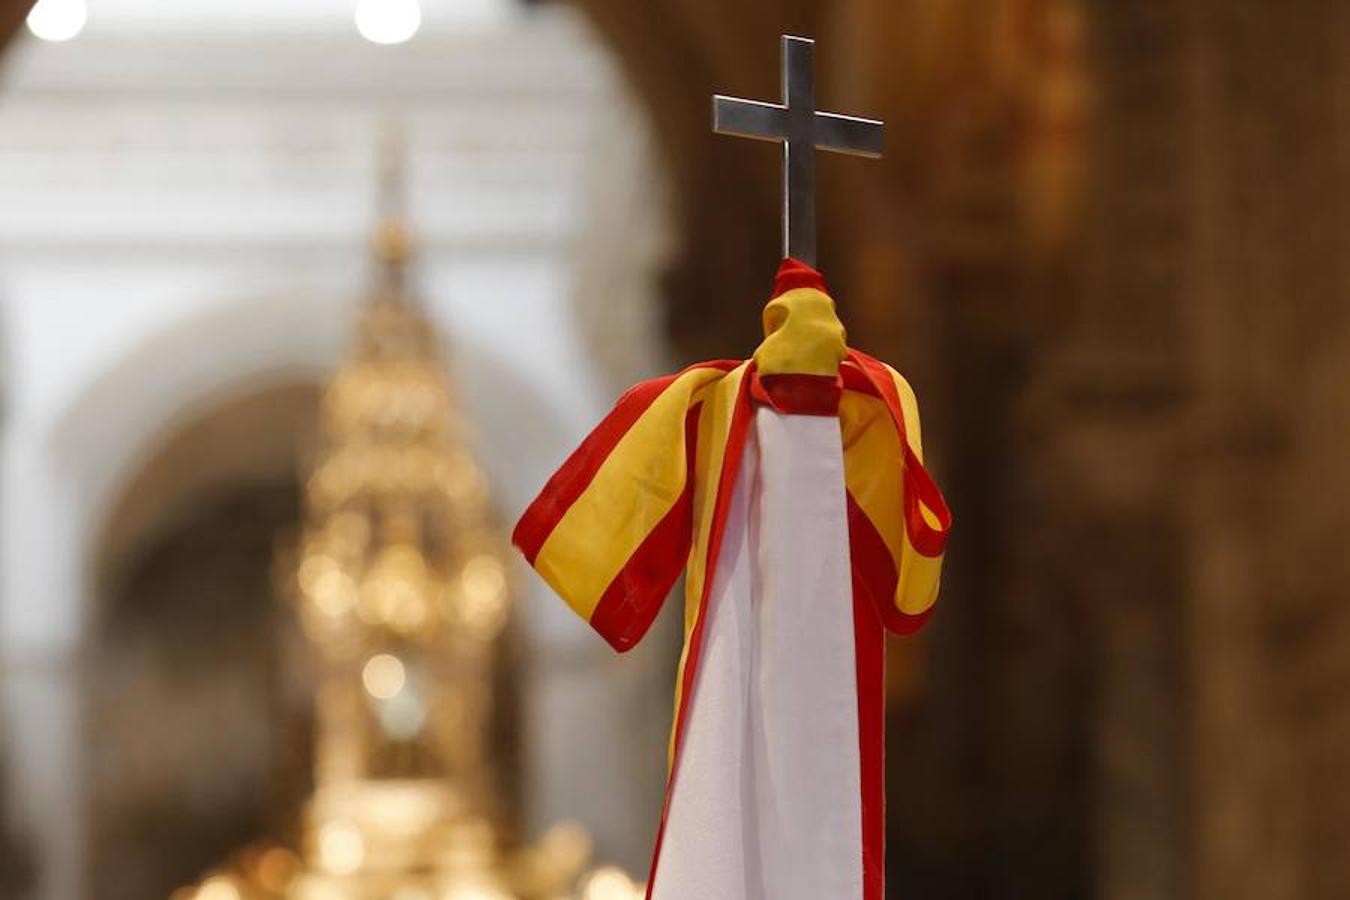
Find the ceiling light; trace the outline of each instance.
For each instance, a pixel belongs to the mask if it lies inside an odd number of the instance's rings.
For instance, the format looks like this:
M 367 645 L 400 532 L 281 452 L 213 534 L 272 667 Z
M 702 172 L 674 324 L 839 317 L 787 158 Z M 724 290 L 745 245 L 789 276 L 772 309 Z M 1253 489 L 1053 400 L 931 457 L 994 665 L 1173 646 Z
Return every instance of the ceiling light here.
M 358 0 L 355 11 L 355 22 L 359 33 L 369 41 L 380 44 L 398 44 L 409 40 L 419 29 L 421 22 L 421 13 L 418 0 Z
M 67 41 L 77 36 L 86 24 L 88 14 L 85 0 L 40 0 L 29 12 L 26 22 L 31 33 L 40 39 L 53 42 Z

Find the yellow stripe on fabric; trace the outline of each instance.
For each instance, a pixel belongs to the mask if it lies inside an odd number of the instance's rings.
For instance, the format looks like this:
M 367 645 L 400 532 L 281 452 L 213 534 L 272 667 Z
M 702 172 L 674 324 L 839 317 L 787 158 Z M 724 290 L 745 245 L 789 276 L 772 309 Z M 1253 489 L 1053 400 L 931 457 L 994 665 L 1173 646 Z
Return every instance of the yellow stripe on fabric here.
M 890 366 L 885 365 L 895 385 L 899 398 L 909 444 L 919 461 L 923 462 L 923 452 L 920 417 L 915 392 L 906 379 Z
M 918 553 L 906 538 L 900 564 L 900 576 L 896 592 L 896 606 L 904 614 L 915 615 L 923 613 L 935 603 L 938 597 L 943 556 L 929 557 Z
M 642 543 L 676 503 L 684 490 L 687 470 L 684 433 L 687 413 L 697 389 L 724 376 L 724 371 L 712 367 L 691 369 L 672 382 L 633 423 L 600 466 L 591 482 L 561 518 L 540 549 L 533 565 L 581 617 L 589 620 L 606 589 Z
M 910 447 L 914 447 L 914 454 L 923 463 L 923 437 L 921 425 L 919 425 L 919 401 L 914 396 L 914 390 L 899 372 L 887 365 L 887 370 L 891 372 L 891 377 L 895 382 L 895 390 L 900 394 L 900 409 L 904 414 L 904 425 L 910 437 Z M 919 506 L 919 513 L 931 528 L 942 528 L 942 519 L 921 502 Z
M 693 499 L 693 550 L 687 570 L 685 632 L 693 629 L 704 587 L 703 583 L 708 564 L 707 552 L 730 428 L 742 381 L 748 366 L 742 364 L 709 390 L 703 405 L 698 428 L 695 493 Z
M 916 552 L 905 532 L 899 562 L 899 581 L 897 585 L 896 604 L 901 612 L 911 615 L 922 614 L 935 603 L 939 593 L 942 556 L 930 557 Z M 886 366 L 899 396 L 908 442 L 918 460 L 922 463 L 923 457 L 921 422 L 915 393 L 906 379 L 891 367 Z M 940 521 L 932 510 L 920 502 L 919 512 L 932 527 L 940 527 Z
M 847 390 L 839 403 L 844 448 L 846 485 L 855 502 L 877 530 L 896 565 L 897 581 L 894 603 L 901 612 L 914 616 L 926 611 L 937 599 L 942 559 L 923 556 L 916 551 L 908 538 L 903 498 L 904 484 L 904 459 L 899 435 L 886 404 L 878 398 Z M 921 436 L 917 405 L 914 392 L 902 377 L 890 369 L 898 391 L 910 446 L 921 460 Z M 924 517 L 938 524 L 932 512 L 921 507 Z
M 730 428 L 742 382 L 749 364 L 745 362 L 706 390 L 698 424 L 698 434 L 695 467 L 695 490 L 693 498 L 693 541 L 685 582 L 684 638 L 675 686 L 674 713 L 668 751 L 668 764 L 673 766 L 677 731 L 682 712 L 684 676 L 691 648 L 691 639 L 698 621 L 708 563 L 708 548 Z
M 844 450 L 846 487 L 862 511 L 872 523 L 888 549 L 898 569 L 902 558 L 902 548 L 905 538 L 905 521 L 903 505 L 903 456 L 898 432 L 893 424 L 888 405 L 879 398 L 852 391 L 845 391 L 840 401 L 840 416 Z
M 835 376 L 847 351 L 845 329 L 836 314 L 833 299 L 815 288 L 797 288 L 786 292 L 773 300 L 764 308 L 763 319 L 766 337 L 753 356 L 761 376 L 793 374 Z

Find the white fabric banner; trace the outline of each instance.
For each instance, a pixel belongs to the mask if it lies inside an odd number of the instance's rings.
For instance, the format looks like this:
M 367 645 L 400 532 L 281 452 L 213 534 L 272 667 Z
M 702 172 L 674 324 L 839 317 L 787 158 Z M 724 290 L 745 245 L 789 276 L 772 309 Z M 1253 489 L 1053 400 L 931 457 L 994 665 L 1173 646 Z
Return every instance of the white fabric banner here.
M 840 425 L 837 418 L 780 414 L 760 407 L 747 439 L 707 609 L 704 640 L 652 892 L 653 900 L 857 900 L 862 897 L 861 792 L 853 608 Z

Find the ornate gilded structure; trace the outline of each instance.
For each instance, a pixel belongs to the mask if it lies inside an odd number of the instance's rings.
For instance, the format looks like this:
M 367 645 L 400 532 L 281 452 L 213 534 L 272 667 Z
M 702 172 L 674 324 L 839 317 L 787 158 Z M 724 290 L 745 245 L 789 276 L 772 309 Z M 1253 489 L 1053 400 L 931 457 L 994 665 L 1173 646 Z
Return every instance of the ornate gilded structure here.
M 491 524 L 486 481 L 464 442 L 464 426 L 440 357 L 436 331 L 411 297 L 405 278 L 412 243 L 401 221 L 390 215 L 379 227 L 374 242 L 380 270 L 373 295 L 361 314 L 353 350 L 322 396 L 320 452 L 306 484 L 306 522 L 292 558 L 281 561 L 283 593 L 290 599 L 312 652 L 316 675 L 314 791 L 302 818 L 300 847 L 263 846 L 244 852 L 234 863 L 175 895 L 175 900 L 630 900 L 642 890 L 616 868 L 599 868 L 580 878 L 590 854 L 590 838 L 578 825 L 557 825 L 534 847 L 514 844 L 511 811 L 504 798 L 502 754 L 511 598 L 503 537 Z

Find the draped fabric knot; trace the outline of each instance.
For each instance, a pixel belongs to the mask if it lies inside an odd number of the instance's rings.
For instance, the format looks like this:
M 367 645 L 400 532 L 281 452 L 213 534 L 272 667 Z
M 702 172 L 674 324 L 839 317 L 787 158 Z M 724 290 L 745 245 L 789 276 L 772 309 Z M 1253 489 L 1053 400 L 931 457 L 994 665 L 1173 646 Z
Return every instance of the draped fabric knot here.
M 757 403 L 787 414 L 838 415 L 848 477 L 848 498 L 867 552 L 854 551 L 870 574 L 866 581 L 889 628 L 905 634 L 918 628 L 936 600 L 941 560 L 952 519 L 940 492 L 924 467 L 917 400 L 908 382 L 890 366 L 845 345 L 845 331 L 819 272 L 788 258 L 776 278 L 776 293 L 764 310 L 766 337 L 750 361 L 715 360 L 633 386 L 551 479 L 519 521 L 512 538 L 527 559 L 565 600 L 619 649 L 628 649 L 642 636 L 687 562 L 692 586 L 701 586 L 708 547 L 717 537 L 712 521 L 720 496 L 731 488 L 735 474 L 722 471 L 738 456 L 748 418 Z
M 784 262 L 775 284 L 775 294 L 763 311 L 764 339 L 754 353 L 751 392 L 753 401 L 784 413 L 836 416 L 842 387 L 838 369 L 848 354 L 845 328 L 838 318 L 833 300 L 825 290 L 824 279 L 812 269 L 793 259 Z

